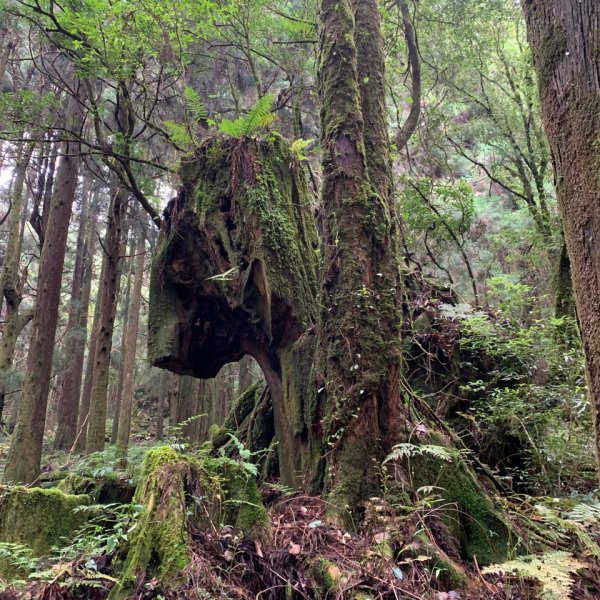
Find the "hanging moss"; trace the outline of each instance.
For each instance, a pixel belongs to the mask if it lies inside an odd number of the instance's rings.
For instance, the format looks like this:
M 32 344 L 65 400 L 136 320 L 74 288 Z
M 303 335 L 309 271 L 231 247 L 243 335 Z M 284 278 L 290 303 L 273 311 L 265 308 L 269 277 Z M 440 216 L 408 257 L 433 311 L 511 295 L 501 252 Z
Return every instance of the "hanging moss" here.
M 36 557 L 48 554 L 53 546 L 60 545 L 63 539 L 68 537 L 80 526 L 84 523 L 86 518 L 83 512 L 77 512 L 77 508 L 88 505 L 90 501 L 89 496 L 66 494 L 57 489 L 49 489 L 18 487 L 1 487 L 0 492 L 0 541 L 28 545 Z

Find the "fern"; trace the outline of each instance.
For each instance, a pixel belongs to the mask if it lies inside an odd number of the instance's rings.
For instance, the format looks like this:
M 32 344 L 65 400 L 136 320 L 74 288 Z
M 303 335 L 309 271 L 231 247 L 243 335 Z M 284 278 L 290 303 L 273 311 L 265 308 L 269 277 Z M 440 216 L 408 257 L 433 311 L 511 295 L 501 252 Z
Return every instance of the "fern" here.
M 308 158 L 303 151 L 315 140 L 311 139 L 308 140 L 300 138 L 294 140 L 290 145 L 290 154 L 293 159 L 299 162 L 307 160 Z
M 415 456 L 427 455 L 446 462 L 451 462 L 456 457 L 450 450 L 442 446 L 436 445 L 416 445 L 408 443 L 404 443 L 394 446 L 391 453 L 384 459 L 383 464 L 392 461 L 398 461 Z
M 235 120 L 223 119 L 218 126 L 219 132 L 223 133 L 231 137 L 240 138 L 249 135 L 270 124 L 274 119 L 274 115 L 271 111 L 273 103 L 273 97 L 268 95 L 261 97 L 247 115 L 239 117 Z
M 192 143 L 192 139 L 186 125 L 172 121 L 164 121 L 163 123 L 172 141 L 176 144 L 183 147 L 188 146 Z
M 540 581 L 542 588 L 541 597 L 545 600 L 558 600 L 570 597 L 570 592 L 573 585 L 571 574 L 580 568 L 584 568 L 585 564 L 577 560 L 569 552 L 558 551 L 536 556 L 524 556 L 517 559 L 500 564 L 489 566 L 483 569 L 483 573 L 495 573 L 499 572 L 510 573 L 516 572 L 522 576 L 534 578 Z
M 187 108 L 194 118 L 196 122 L 207 120 L 209 116 L 207 108 L 197 92 L 192 88 L 187 85 L 184 89 L 184 95 Z
M 591 504 L 585 503 L 576 504 L 565 516 L 569 520 L 579 523 L 587 523 L 600 521 L 600 502 L 595 502 Z

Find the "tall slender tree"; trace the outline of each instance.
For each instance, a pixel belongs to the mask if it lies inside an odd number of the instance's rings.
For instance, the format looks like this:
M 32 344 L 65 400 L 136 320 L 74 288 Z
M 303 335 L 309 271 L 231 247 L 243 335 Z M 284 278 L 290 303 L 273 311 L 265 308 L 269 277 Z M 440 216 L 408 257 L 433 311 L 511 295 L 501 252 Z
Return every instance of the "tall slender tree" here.
M 120 273 L 119 266 L 123 218 L 126 205 L 127 195 L 124 189 L 118 183 L 113 189 L 103 250 L 104 251 L 99 294 L 100 311 L 95 348 L 87 430 L 86 453 L 103 450 L 105 443 L 109 373 L 113 333 Z
M 90 190 L 85 190 L 81 197 L 78 232 L 75 251 L 75 260 L 67 326 L 65 333 L 65 353 L 68 359 L 63 372 L 58 395 L 57 410 L 57 425 L 54 443 L 56 449 L 67 449 L 73 444 L 76 434 L 82 369 L 86 335 L 87 316 L 89 300 L 89 290 L 86 291 L 86 272 L 90 265 L 91 257 L 86 255 L 87 245 L 87 238 L 90 228 Z
M 48 222 L 40 260 L 39 275 L 32 334 L 28 355 L 27 368 L 14 432 L 4 473 L 4 481 L 30 483 L 38 477 L 39 473 L 53 354 L 60 298 L 60 291 L 70 217 L 77 186 L 77 180 L 81 157 L 79 143 L 69 137 L 63 137 L 60 146 L 61 158 L 48 211 Z M 66 104 L 67 131 L 81 131 L 85 116 L 82 110 L 83 89 L 79 82 L 73 81 L 71 85 L 75 93 Z
M 133 288 L 131 294 L 130 305 L 128 313 L 125 352 L 123 358 L 123 385 L 120 406 L 119 424 L 117 436 L 117 445 L 121 453 L 126 453 L 129 443 L 134 395 L 135 369 L 138 330 L 145 257 L 145 238 L 140 232 L 136 249 L 135 266 Z

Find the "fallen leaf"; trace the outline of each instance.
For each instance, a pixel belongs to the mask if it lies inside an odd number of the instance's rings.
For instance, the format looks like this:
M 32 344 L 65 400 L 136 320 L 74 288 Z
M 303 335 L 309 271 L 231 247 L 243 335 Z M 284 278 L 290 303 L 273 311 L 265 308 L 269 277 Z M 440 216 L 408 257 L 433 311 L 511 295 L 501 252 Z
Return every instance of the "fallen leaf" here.
M 382 532 L 375 534 L 374 538 L 375 542 L 375 543 L 379 544 L 386 540 L 387 538 L 388 537 L 386 532 Z
M 289 548 L 288 553 L 292 555 L 297 555 L 301 553 L 301 546 L 297 544 L 292 543 Z

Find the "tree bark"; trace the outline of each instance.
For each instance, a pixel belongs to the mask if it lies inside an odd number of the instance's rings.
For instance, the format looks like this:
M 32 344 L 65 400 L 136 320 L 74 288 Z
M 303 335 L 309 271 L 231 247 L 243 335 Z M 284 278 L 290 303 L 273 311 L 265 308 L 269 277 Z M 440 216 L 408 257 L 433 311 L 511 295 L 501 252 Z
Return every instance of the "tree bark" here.
M 23 386 L 15 430 L 12 438 L 3 478 L 5 482 L 31 483 L 38 477 L 39 473 L 46 413 L 60 297 L 60 290 L 70 216 L 77 185 L 77 176 L 81 160 L 79 144 L 65 138 L 61 143 L 61 158 L 48 212 L 48 223 L 40 261 L 38 286 L 26 374 Z M 68 129 L 79 131 L 83 124 L 84 118 L 79 100 L 74 97 L 69 102 L 67 108 Z
M 86 272 L 90 267 L 91 256 L 86 256 L 87 242 L 86 235 L 89 231 L 89 208 L 90 202 L 89 193 L 87 189 L 82 195 L 80 211 L 80 218 L 78 234 L 76 244 L 76 252 L 68 320 L 65 335 L 65 352 L 67 360 L 60 387 L 57 408 L 57 425 L 54 444 L 56 450 L 70 448 L 76 438 L 78 410 L 86 335 L 87 317 L 89 298 L 89 290 L 85 293 Z
M 128 314 L 125 353 L 123 359 L 123 369 L 124 377 L 120 408 L 119 423 L 117 437 L 117 445 L 121 453 L 125 454 L 128 447 L 131 428 L 132 409 L 134 398 L 135 364 L 139 318 L 145 259 L 145 238 L 141 233 L 137 244 L 133 287 Z
M 538 78 L 544 125 L 554 161 L 557 194 L 571 266 L 576 306 L 586 358 L 587 374 L 596 440 L 596 454 L 600 461 L 600 185 L 598 175 L 598 140 L 600 136 L 600 5 L 594 0 L 522 0 L 534 65 Z
M 132 274 L 132 260 L 129 256 L 124 263 L 128 265 L 127 269 L 127 277 L 124 294 L 121 303 L 121 313 L 122 329 L 120 349 L 120 359 L 117 368 L 118 373 L 117 377 L 116 392 L 114 399 L 113 412 L 113 422 L 111 436 L 111 443 L 116 443 L 118 436 L 123 388 L 125 372 L 124 369 L 124 361 L 127 345 L 127 325 L 129 317 L 131 298 Z M 131 254 L 134 254 L 134 246 L 135 240 L 131 240 Z M 123 246 L 126 247 L 125 240 Z
M 327 455 L 326 485 L 332 505 L 342 513 L 348 506 L 353 510 L 365 499 L 379 492 L 379 465 L 399 437 L 399 429 L 403 424 L 399 394 L 401 289 L 397 259 L 397 230 L 393 208 L 391 166 L 385 118 L 384 57 L 378 8 L 376 1 L 322 0 L 320 15 L 320 62 L 319 82 L 323 151 L 324 283 L 321 296 L 322 311 L 319 325 L 316 367 L 320 385 L 324 433 Z
M 98 335 L 94 352 L 94 365 L 91 390 L 86 446 L 86 453 L 90 453 L 103 450 L 105 445 L 108 384 L 113 332 L 115 317 L 119 278 L 119 264 L 123 215 L 126 199 L 126 192 L 119 186 L 112 194 L 105 239 L 103 246 L 104 253 L 100 286 L 100 310 L 98 328 Z
M 94 365 L 95 351 L 98 335 L 98 328 L 100 316 L 100 288 L 96 295 L 94 306 L 94 311 L 91 330 L 87 345 L 87 354 L 84 383 L 81 391 L 78 411 L 77 432 L 75 440 L 72 447 L 75 452 L 84 452 L 87 441 L 87 426 L 89 418 L 89 409 Z M 90 247 L 90 269 L 86 283 L 89 287 L 88 294 L 91 294 L 91 284 L 93 277 L 93 260 L 97 234 L 96 223 L 94 222 L 91 228 L 89 241 Z
M 23 329 L 33 317 L 32 309 L 20 310 L 23 294 L 23 287 L 27 277 L 27 268 L 19 274 L 19 262 L 21 251 L 21 235 L 20 231 L 23 194 L 26 173 L 33 149 L 30 144 L 26 148 L 22 147 L 17 159 L 16 172 L 11 193 L 11 212 L 2 275 L 0 282 L 0 313 L 4 299 L 6 303 L 0 346 L 0 421 L 2 421 L 6 393 L 11 387 L 10 379 L 16 344 L 19 335 Z

